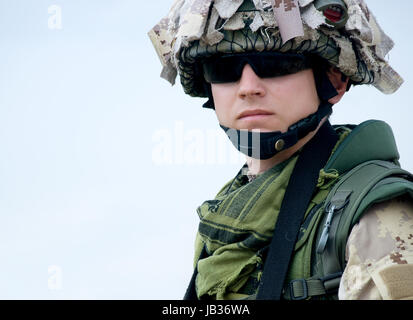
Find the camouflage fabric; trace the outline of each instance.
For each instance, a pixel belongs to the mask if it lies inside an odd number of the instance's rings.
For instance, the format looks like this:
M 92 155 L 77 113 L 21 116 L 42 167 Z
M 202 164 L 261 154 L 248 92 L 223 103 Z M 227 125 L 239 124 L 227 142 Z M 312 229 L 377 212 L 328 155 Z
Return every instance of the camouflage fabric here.
M 348 8 L 349 19 L 343 29 L 338 30 L 328 24 L 322 13 L 315 8 L 313 0 L 298 0 L 305 36 L 296 37 L 283 44 L 272 6 L 272 1 L 258 0 L 250 1 L 253 6 L 246 6 L 243 0 L 232 1 L 226 0 L 176 0 L 167 16 L 149 32 L 149 36 L 157 52 L 163 66 L 162 77 L 174 84 L 178 71 L 185 92 L 190 95 L 203 97 L 207 96 L 202 75 L 197 70 L 197 63 L 200 58 L 222 53 L 232 53 L 256 51 L 305 52 L 317 54 L 339 68 L 355 84 L 372 84 L 381 91 L 387 94 L 395 92 L 404 81 L 390 66 L 385 57 L 395 44 L 382 30 L 363 0 L 343 0 Z
M 348 262 L 341 281 L 338 297 L 342 300 L 386 300 L 413 299 L 413 202 L 407 197 L 400 197 L 389 201 L 372 206 L 364 215 L 358 224 L 354 226 L 347 244 L 347 256 Z

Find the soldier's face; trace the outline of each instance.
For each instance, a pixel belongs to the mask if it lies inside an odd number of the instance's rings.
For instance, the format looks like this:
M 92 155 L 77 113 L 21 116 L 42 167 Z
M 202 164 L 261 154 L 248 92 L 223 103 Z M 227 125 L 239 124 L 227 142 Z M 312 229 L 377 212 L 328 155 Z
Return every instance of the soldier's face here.
M 320 101 L 317 94 L 314 78 L 313 71 L 309 69 L 293 74 L 289 75 L 271 78 L 259 78 L 248 63 L 244 68 L 240 80 L 236 82 L 217 84 L 211 84 L 216 113 L 220 124 L 227 127 L 240 130 L 246 130 L 259 129 L 263 132 L 280 131 L 285 132 L 291 125 L 317 111 Z

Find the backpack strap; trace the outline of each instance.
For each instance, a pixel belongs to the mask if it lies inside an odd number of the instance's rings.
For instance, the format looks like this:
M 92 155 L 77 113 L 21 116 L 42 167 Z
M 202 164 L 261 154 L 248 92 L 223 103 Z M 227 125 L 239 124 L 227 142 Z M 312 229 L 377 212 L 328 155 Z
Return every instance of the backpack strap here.
M 329 193 L 324 202 L 322 211 L 324 215 L 319 226 L 315 250 L 313 257 L 313 271 L 314 276 L 308 279 L 300 279 L 292 280 L 284 290 L 284 298 L 296 300 L 338 292 L 341 275 L 346 265 L 345 255 L 347 239 L 354 225 L 359 221 L 363 214 L 371 205 L 403 195 L 408 193 L 413 199 L 413 175 L 402 169 L 395 163 L 387 161 L 374 160 L 360 164 L 342 176 Z

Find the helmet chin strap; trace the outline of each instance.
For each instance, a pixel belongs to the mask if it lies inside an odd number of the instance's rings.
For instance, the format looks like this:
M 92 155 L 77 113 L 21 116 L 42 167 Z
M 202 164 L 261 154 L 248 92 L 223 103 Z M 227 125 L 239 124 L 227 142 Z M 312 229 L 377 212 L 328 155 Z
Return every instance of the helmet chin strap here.
M 220 126 L 226 133 L 232 143 L 239 151 L 252 158 L 264 160 L 271 158 L 278 153 L 295 145 L 300 139 L 304 138 L 307 134 L 316 129 L 323 118 L 332 113 L 332 105 L 329 103 L 321 103 L 317 111 L 304 119 L 299 121 L 288 128 L 287 132 L 283 133 L 279 131 L 273 132 L 265 132 L 241 130 L 232 129 L 221 125 Z
M 273 132 L 263 132 L 232 129 L 221 125 L 220 126 L 226 133 L 228 137 L 233 144 L 239 151 L 252 158 L 264 160 L 271 158 L 281 151 L 285 150 L 295 145 L 301 139 L 316 129 L 324 117 L 331 114 L 333 105 L 327 101 L 338 94 L 336 90 L 330 81 L 325 71 L 319 71 L 314 71 L 315 80 L 317 92 L 321 102 L 316 112 L 290 126 L 286 132 L 277 131 Z M 209 107 L 213 106 L 212 94 L 210 94 L 210 98 L 206 104 Z

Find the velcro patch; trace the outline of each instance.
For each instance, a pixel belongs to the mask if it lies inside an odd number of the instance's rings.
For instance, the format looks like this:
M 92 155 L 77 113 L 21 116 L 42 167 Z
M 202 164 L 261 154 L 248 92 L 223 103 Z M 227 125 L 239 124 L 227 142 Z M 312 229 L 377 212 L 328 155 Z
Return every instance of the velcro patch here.
M 379 272 L 379 278 L 381 278 L 378 282 L 382 283 L 376 283 L 384 299 L 397 300 L 413 300 L 413 264 L 400 264 L 398 265 L 394 265 L 384 269 Z

